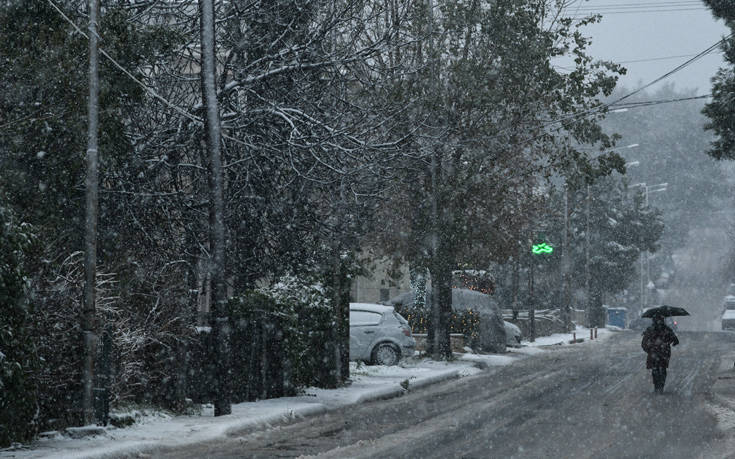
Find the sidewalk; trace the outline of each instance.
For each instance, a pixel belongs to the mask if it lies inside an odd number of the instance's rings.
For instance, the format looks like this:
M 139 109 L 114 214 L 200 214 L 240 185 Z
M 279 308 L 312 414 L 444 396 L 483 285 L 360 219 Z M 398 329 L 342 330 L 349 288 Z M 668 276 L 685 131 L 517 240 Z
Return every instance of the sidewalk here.
M 136 424 L 125 428 L 105 427 L 90 427 L 92 435 L 75 438 L 57 433 L 47 433 L 31 444 L 11 450 L 0 451 L 0 458 L 103 458 L 151 452 L 162 447 L 178 447 L 224 437 L 229 433 L 247 429 L 268 428 L 272 425 L 293 419 L 316 415 L 342 407 L 374 400 L 397 397 L 409 391 L 446 380 L 474 375 L 490 367 L 509 365 L 527 356 L 544 352 L 541 347 L 570 342 L 572 334 L 560 334 L 537 339 L 535 343 L 524 343 L 522 348 L 509 348 L 507 354 L 456 354 L 456 360 L 449 362 L 438 362 L 427 359 L 409 359 L 400 366 L 368 366 L 352 362 L 350 370 L 352 383 L 347 387 L 336 389 L 307 388 L 303 395 L 235 404 L 232 408 L 232 414 L 215 418 L 211 406 L 205 406 L 200 415 L 172 415 L 159 411 L 145 410 L 132 413 L 136 418 Z M 597 332 L 600 339 L 611 332 L 601 330 Z M 79 428 L 79 434 L 84 433 L 85 428 Z M 588 332 L 584 344 L 588 344 Z

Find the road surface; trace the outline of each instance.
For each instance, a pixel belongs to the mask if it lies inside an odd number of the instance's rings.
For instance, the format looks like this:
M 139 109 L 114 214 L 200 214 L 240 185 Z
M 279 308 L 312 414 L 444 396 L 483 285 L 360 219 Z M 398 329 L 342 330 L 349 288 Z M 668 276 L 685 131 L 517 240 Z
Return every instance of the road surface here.
M 381 457 L 576 458 L 641 457 L 694 458 L 735 457 L 731 431 L 722 431 L 713 412 L 713 387 L 724 356 L 735 351 L 735 333 L 679 332 L 681 344 L 674 348 L 665 394 L 654 394 L 649 372 L 645 368 L 645 355 L 640 348 L 640 333 L 625 331 L 605 340 L 578 346 L 555 347 L 542 354 L 474 376 L 417 390 L 399 398 L 353 406 L 260 432 L 240 432 L 220 441 L 156 453 L 156 457 L 196 458 L 253 457 Z

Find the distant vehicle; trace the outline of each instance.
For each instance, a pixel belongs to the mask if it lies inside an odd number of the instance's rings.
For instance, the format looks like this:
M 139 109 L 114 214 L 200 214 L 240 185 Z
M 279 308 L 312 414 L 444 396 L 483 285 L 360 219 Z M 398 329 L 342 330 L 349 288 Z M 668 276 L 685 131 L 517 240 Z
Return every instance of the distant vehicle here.
M 402 357 L 413 355 L 416 343 L 412 336 L 411 329 L 406 319 L 396 312 L 393 307 L 375 304 L 361 303 L 350 303 L 350 360 L 357 360 L 380 365 L 396 365 Z
M 722 330 L 735 330 L 735 309 L 728 309 L 723 313 L 721 323 L 722 321 Z
M 726 295 L 731 296 L 735 296 L 735 283 L 731 283 L 728 287 L 726 294 Z
M 506 346 L 511 347 L 520 347 L 521 345 L 522 334 L 520 328 L 514 324 L 504 320 L 505 331 L 506 335 Z
M 726 310 L 735 310 L 735 295 L 728 295 L 724 297 L 723 302 L 723 309 Z

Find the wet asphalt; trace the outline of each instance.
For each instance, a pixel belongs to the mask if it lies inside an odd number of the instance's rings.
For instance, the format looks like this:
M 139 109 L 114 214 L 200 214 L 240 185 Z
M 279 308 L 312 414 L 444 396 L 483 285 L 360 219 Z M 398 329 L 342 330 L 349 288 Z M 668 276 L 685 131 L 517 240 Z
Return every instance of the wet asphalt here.
M 735 429 L 723 430 L 721 418 L 723 408 L 718 405 L 714 387 L 724 356 L 735 351 L 735 333 L 678 332 L 682 344 L 674 348 L 664 394 L 654 394 L 650 374 L 645 368 L 645 355 L 640 347 L 640 332 L 624 331 L 604 340 L 577 346 L 555 346 L 540 355 L 531 356 L 509 366 L 493 368 L 481 374 L 420 389 L 398 398 L 348 407 L 263 431 L 234 433 L 225 439 L 179 449 L 154 452 L 150 457 L 182 458 L 359 457 L 443 458 L 447 457 L 496 458 L 705 458 L 735 457 L 732 447 Z

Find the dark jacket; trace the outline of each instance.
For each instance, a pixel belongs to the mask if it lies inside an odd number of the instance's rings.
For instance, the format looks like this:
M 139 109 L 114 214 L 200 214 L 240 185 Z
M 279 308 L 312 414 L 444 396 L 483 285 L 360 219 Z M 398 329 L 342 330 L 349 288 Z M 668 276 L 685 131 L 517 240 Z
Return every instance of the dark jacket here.
M 643 349 L 648 355 L 646 365 L 647 369 L 656 368 L 668 368 L 669 361 L 671 353 L 671 345 L 677 345 L 679 341 L 672 329 L 664 324 L 658 325 L 653 324 L 644 331 L 641 345 Z

